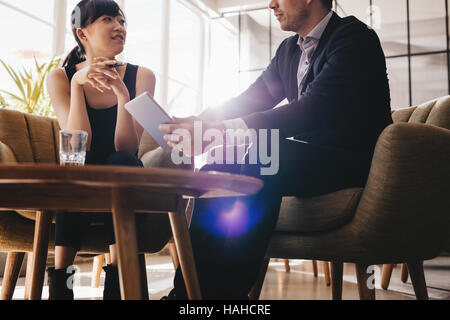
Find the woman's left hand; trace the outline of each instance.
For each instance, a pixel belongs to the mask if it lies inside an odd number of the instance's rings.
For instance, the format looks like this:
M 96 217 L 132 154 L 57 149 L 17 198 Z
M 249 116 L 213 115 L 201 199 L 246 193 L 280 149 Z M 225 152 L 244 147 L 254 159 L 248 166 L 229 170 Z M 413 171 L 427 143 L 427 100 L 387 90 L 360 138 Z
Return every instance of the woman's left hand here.
M 88 76 L 94 79 L 99 82 L 108 89 L 112 90 L 117 97 L 119 101 L 123 102 L 127 102 L 131 99 L 127 88 L 116 69 L 117 68 L 110 68 L 110 71 L 114 73 L 117 76 L 116 79 L 113 79 L 104 75 L 103 73 L 95 73 Z M 109 61 L 111 59 L 100 57 L 95 58 L 95 62 Z

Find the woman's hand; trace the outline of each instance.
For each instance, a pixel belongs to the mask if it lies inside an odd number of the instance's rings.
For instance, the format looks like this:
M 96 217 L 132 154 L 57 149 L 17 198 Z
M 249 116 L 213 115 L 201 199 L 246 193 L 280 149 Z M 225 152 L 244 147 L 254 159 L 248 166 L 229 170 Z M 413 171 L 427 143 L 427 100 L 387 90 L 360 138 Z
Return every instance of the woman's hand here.
M 126 86 L 115 68 L 111 68 L 110 65 L 118 64 L 118 61 L 100 57 L 94 59 L 94 63 L 78 71 L 74 76 L 73 80 L 77 82 L 80 85 L 90 84 L 94 88 L 103 93 L 107 90 L 113 90 L 118 99 L 124 102 L 128 102 L 130 98 L 128 90 Z

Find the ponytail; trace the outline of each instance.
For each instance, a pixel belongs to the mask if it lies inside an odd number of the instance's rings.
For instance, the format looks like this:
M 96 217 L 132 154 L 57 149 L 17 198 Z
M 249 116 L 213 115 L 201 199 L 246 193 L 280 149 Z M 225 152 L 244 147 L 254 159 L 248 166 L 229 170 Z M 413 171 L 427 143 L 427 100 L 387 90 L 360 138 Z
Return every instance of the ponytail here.
M 85 54 L 82 49 L 78 46 L 76 46 L 68 55 L 65 59 L 63 63 L 63 67 L 69 66 L 73 66 L 82 62 L 86 60 Z

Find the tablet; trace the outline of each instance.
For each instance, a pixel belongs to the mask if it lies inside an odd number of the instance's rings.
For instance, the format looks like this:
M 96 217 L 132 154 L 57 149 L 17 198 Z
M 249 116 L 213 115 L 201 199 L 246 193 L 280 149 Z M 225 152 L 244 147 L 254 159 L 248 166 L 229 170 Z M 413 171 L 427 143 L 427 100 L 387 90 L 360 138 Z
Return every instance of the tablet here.
M 163 138 L 166 133 L 160 130 L 159 129 L 160 124 L 174 123 L 171 118 L 164 110 L 153 98 L 147 91 L 143 93 L 131 101 L 125 104 L 125 108 L 157 143 L 166 151 L 170 152 L 172 149 Z

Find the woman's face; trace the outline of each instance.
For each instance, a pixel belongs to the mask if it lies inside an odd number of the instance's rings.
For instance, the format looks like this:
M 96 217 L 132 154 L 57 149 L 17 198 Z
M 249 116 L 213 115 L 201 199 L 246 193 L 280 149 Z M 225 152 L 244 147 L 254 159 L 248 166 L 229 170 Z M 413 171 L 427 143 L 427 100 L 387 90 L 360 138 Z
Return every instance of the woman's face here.
M 124 49 L 127 34 L 126 29 L 126 23 L 124 17 L 120 15 L 114 17 L 106 15 L 103 15 L 85 29 L 82 29 L 85 37 L 84 39 L 80 38 L 85 48 L 87 53 L 90 53 L 96 56 L 112 57 L 121 53 Z

